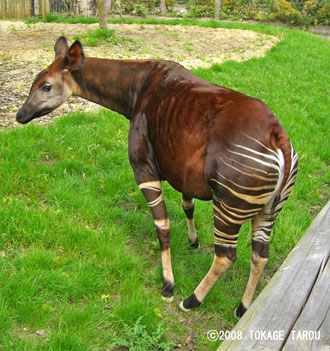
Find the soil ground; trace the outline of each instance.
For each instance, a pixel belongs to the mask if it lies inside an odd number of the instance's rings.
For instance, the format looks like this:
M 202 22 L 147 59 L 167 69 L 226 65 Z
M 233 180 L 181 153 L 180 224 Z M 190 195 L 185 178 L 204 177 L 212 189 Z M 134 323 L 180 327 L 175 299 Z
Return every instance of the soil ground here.
M 246 30 L 215 28 L 188 27 L 164 25 L 116 24 L 109 24 L 107 28 L 115 30 L 115 36 L 122 38 L 130 38 L 129 42 L 124 40 L 115 45 L 105 43 L 95 47 L 84 47 L 85 55 L 113 59 L 164 59 L 177 61 L 187 68 L 198 67 L 208 67 L 216 63 L 220 64 L 227 60 L 233 60 L 240 61 L 262 56 L 280 40 L 278 38 Z M 40 23 L 28 25 L 20 21 L 0 21 L 0 129 L 16 126 L 15 116 L 18 109 L 25 101 L 34 78 L 40 71 L 51 63 L 54 57 L 53 47 L 57 38 L 64 34 L 71 43 L 73 36 L 98 28 L 98 24 L 64 24 Z M 56 117 L 79 109 L 86 111 L 97 110 L 99 106 L 74 96 L 52 113 L 33 122 L 40 124 L 48 123 Z

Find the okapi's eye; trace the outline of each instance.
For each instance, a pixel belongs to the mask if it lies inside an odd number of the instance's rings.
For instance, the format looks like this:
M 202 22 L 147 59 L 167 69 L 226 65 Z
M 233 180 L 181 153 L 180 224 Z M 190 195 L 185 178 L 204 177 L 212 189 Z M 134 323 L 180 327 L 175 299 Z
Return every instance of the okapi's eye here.
M 52 87 L 50 84 L 46 84 L 42 86 L 42 90 L 45 92 L 50 92 L 50 91 Z

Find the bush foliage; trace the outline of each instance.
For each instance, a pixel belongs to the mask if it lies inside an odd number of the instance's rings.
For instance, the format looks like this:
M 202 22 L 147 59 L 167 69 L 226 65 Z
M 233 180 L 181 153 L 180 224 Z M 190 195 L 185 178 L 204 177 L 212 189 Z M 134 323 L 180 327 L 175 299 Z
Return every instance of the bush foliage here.
M 244 20 L 271 21 L 278 20 L 288 24 L 299 25 L 315 25 L 319 24 L 326 25 L 330 25 L 330 4 L 329 0 L 222 0 L 221 15 L 221 19 Z M 214 17 L 214 0 L 166 0 L 169 15 L 178 16 L 182 16 L 190 18 Z M 160 0 L 138 0 L 134 1 L 128 0 L 115 0 L 113 3 L 112 12 L 121 15 L 133 14 L 143 16 L 154 14 L 160 15 Z M 186 8 L 186 12 L 178 11 L 178 5 Z

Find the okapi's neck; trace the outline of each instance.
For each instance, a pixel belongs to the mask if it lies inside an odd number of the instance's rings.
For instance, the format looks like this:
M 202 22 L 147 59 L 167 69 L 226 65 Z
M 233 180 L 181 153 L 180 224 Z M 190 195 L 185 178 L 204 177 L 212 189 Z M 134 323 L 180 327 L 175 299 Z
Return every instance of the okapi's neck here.
M 94 102 L 124 115 L 129 119 L 132 117 L 132 112 L 139 96 L 140 91 L 147 75 L 151 70 L 153 65 L 148 64 L 148 61 L 131 61 L 109 60 L 94 58 L 85 58 L 83 66 L 80 70 L 72 72 L 72 76 L 77 84 L 73 94 Z

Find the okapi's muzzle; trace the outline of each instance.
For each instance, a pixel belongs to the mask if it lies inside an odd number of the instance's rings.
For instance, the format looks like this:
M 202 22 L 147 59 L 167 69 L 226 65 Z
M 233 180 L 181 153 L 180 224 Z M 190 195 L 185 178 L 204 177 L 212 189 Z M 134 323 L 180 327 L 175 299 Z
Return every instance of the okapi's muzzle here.
M 36 118 L 35 113 L 31 112 L 33 111 L 27 111 L 29 110 L 26 105 L 26 103 L 24 103 L 22 107 L 19 110 L 16 115 L 16 121 L 22 124 L 25 124 Z
M 25 103 L 16 114 L 16 121 L 22 124 L 26 124 L 34 119 L 45 115 L 51 112 L 54 109 L 45 109 L 40 111 L 30 110 L 26 104 L 27 103 Z
M 16 116 L 16 121 L 22 124 L 25 124 L 32 120 L 31 118 L 27 118 L 26 115 L 26 114 L 22 107 L 17 113 Z

